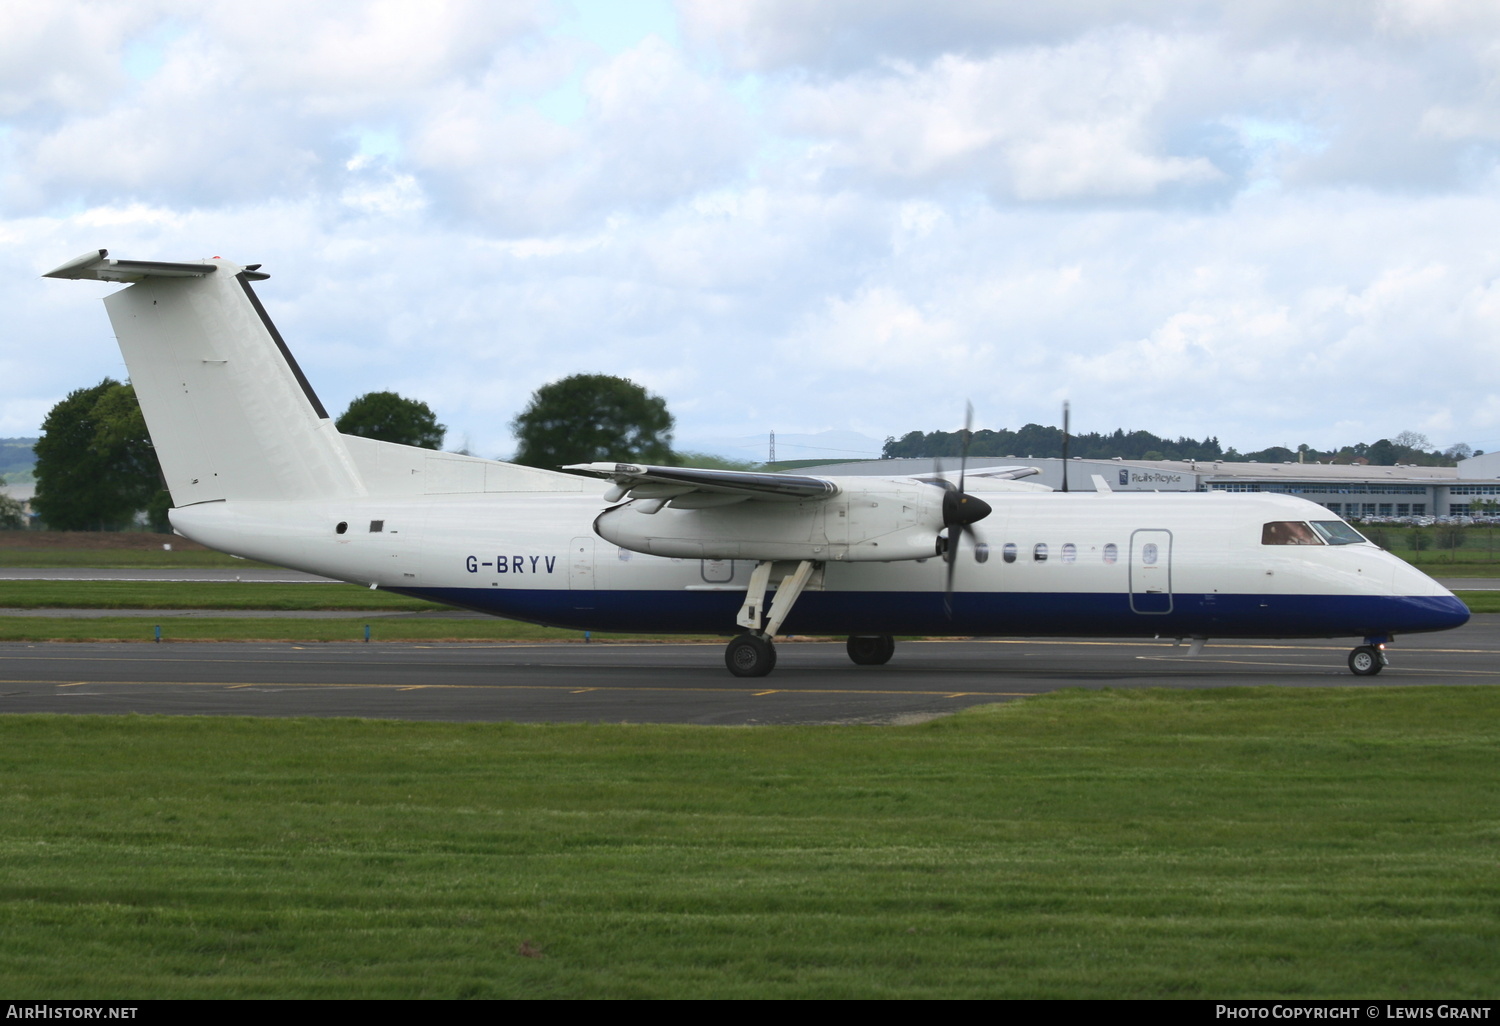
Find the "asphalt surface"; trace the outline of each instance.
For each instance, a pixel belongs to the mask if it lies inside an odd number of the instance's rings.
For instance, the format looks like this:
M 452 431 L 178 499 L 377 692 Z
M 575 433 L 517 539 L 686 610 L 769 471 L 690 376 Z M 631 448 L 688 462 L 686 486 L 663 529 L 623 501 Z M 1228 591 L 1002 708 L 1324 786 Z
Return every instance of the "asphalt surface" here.
M 171 644 L 0 644 L 0 712 L 346 716 L 424 720 L 547 722 L 661 722 L 711 724 L 915 722 L 978 704 L 1006 701 L 1066 688 L 1281 686 L 1371 686 L 1500 683 L 1500 615 L 1481 615 L 1456 632 L 1403 637 L 1391 650 L 1392 665 L 1377 677 L 1354 677 L 1344 663 L 1353 641 L 1213 643 L 1195 658 L 1165 641 L 1015 640 L 901 643 L 890 665 L 860 668 L 847 661 L 842 643 L 781 643 L 777 670 L 769 677 L 747 681 L 727 674 L 718 644 Z

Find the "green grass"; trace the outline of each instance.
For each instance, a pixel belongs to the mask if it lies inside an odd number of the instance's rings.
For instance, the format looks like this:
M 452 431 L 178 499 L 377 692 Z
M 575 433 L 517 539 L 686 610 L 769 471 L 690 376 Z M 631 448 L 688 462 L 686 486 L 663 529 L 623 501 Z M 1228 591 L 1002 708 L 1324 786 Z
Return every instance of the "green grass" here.
M 359 613 L 421 612 L 446 608 L 432 603 L 350 585 L 204 584 L 177 582 L 65 582 L 21 581 L 0 583 L 0 605 L 14 608 L 149 609 L 228 609 L 280 611 L 348 610 L 352 616 L 340 619 L 165 617 L 155 620 L 137 617 L 0 617 L 0 641 L 151 641 L 158 623 L 167 641 L 344 641 L 361 639 L 365 622 L 370 622 L 377 641 L 516 641 L 581 639 L 581 631 L 541 627 L 497 618 L 461 620 L 377 617 L 361 622 Z M 1475 614 L 1500 613 L 1500 592 L 1462 591 L 1456 593 Z M 685 638 L 669 635 L 595 634 L 601 639 Z
M 303 619 L 288 618 L 140 617 L 0 617 L 0 641 L 56 642 L 117 641 L 154 641 L 154 628 L 160 625 L 164 642 L 201 641 L 266 641 L 321 642 L 361 641 L 366 623 L 371 626 L 373 641 L 463 641 L 486 642 L 544 641 L 583 641 L 584 631 L 536 626 L 500 618 L 452 619 L 361 618 Z M 598 640 L 697 640 L 697 636 L 591 633 Z M 724 638 L 713 638 L 722 645 Z
M 1495 613 L 1500 612 L 1500 592 L 1494 591 L 1457 591 L 1453 593 L 1469 607 L 1470 611 L 1474 613 Z
M 68 998 L 364 997 L 1493 997 L 1500 982 L 1500 690 L 1478 687 L 1066 692 L 903 728 L 564 726 L 215 718 L 0 717 L 0 992 Z
M 1479 577 L 1500 577 L 1500 562 L 1462 562 L 1452 563 L 1440 560 L 1414 558 L 1413 554 L 1398 552 L 1396 554 L 1430 576 L 1450 578 Z M 1459 550 L 1459 555 L 1463 556 L 1463 550 Z
M 1474 526 L 1460 529 L 1463 544 L 1452 548 L 1441 544 L 1446 536 L 1444 527 L 1432 526 L 1418 528 L 1389 525 L 1357 526 L 1368 535 L 1372 535 L 1392 553 L 1430 574 L 1445 576 L 1500 576 L 1500 540 L 1494 527 Z M 1412 539 L 1418 535 L 1423 536 L 1427 547 L 1420 551 L 1411 547 Z
M 73 567 L 96 568 L 200 568 L 207 567 L 240 569 L 253 568 L 266 568 L 273 565 L 251 560 L 240 559 L 223 553 L 196 549 L 175 549 L 169 552 L 158 549 L 117 549 L 11 548 L 0 546 L 0 567 Z
M 70 581 L 26 580 L 0 582 L 0 607 L 36 609 L 55 608 L 102 609 L 248 609 L 302 611 L 317 610 L 430 611 L 448 608 L 431 602 L 350 584 L 296 583 L 149 581 Z

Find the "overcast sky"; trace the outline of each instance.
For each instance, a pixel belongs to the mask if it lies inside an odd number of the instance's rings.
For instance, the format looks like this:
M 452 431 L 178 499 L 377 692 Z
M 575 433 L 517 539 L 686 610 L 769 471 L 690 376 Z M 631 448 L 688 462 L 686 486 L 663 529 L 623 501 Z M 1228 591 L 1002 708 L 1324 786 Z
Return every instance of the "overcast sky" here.
M 273 277 L 257 290 L 327 407 L 336 413 L 364 391 L 393 390 L 428 402 L 450 430 L 448 446 L 493 456 L 514 451 L 508 424 L 538 386 L 578 371 L 628 376 L 669 401 L 682 447 L 760 443 L 766 432 L 856 431 L 872 437 L 959 426 L 966 398 L 986 428 L 1055 422 L 1067 397 L 1076 431 L 1128 428 L 1219 439 L 1244 451 L 1277 444 L 1324 447 L 1421 430 L 1436 444 L 1500 445 L 1500 3 L 1433 0 L 1060 0 L 996 3 L 871 0 L 700 0 L 205 4 L 201 3 L 0 3 L 0 436 L 35 435 L 47 410 L 70 390 L 126 375 L 100 301 L 109 285 L 39 280 L 37 275 L 91 248 L 130 258 L 259 261 Z

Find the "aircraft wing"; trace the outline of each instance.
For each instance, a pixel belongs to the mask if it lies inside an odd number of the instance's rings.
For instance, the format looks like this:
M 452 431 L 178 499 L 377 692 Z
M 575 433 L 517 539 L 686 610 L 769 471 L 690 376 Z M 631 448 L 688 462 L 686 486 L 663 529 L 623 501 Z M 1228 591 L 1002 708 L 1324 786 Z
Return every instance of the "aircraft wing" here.
M 633 499 L 680 500 L 694 493 L 705 493 L 702 498 L 717 497 L 713 505 L 747 500 L 790 501 L 825 499 L 839 493 L 839 487 L 831 481 L 822 478 L 776 474 L 598 462 L 566 466 L 562 469 L 584 472 L 613 481 L 613 487 L 606 492 L 605 499 L 613 503 L 629 495 Z M 690 505 L 689 501 L 673 502 L 678 506 Z
M 1015 466 L 1013 467 L 998 467 L 966 470 L 966 472 L 937 472 L 912 476 L 914 480 L 929 482 L 944 480 L 957 484 L 959 477 L 964 476 L 968 478 L 995 480 L 1016 480 L 1041 474 L 1040 468 Z

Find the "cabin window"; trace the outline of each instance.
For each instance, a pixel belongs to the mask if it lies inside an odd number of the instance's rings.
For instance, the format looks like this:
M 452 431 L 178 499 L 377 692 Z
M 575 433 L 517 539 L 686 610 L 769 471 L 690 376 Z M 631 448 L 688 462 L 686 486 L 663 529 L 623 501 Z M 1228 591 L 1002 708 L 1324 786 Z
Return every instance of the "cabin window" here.
M 1118 546 L 1114 543 L 1109 543 L 1104 546 L 1103 553 L 1103 560 L 1105 564 L 1112 565 L 1116 563 L 1118 558 Z
M 1312 527 L 1327 544 L 1334 545 L 1340 545 L 1364 543 L 1369 541 L 1350 525 L 1341 520 L 1312 522 Z
M 1062 548 L 1061 553 L 1062 562 L 1066 564 L 1071 564 L 1076 561 L 1077 553 L 1076 545 L 1073 543 L 1065 543 Z
M 335 527 L 336 534 L 342 535 L 346 533 L 348 528 L 348 522 L 339 522 Z
M 372 520 L 369 524 L 369 533 L 379 533 L 383 532 L 384 526 L 384 520 Z
M 1320 545 L 1324 542 L 1307 523 L 1290 521 L 1288 522 L 1271 522 L 1263 525 L 1262 538 L 1262 545 Z
M 1013 543 L 1005 543 L 1002 550 L 1002 557 L 1005 563 L 1015 563 L 1018 551 L 1017 546 Z
M 1158 546 L 1154 543 L 1147 543 L 1142 546 L 1141 553 L 1142 562 L 1147 565 L 1154 565 L 1158 561 L 1159 555 L 1159 551 Z
M 1033 558 L 1035 562 L 1045 562 L 1048 557 L 1048 546 L 1044 543 L 1038 543 L 1034 547 Z

